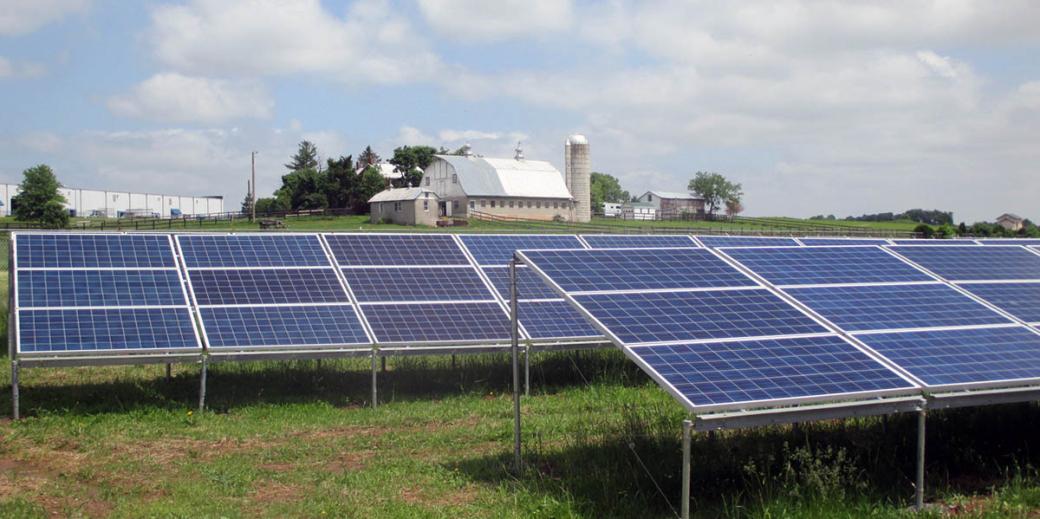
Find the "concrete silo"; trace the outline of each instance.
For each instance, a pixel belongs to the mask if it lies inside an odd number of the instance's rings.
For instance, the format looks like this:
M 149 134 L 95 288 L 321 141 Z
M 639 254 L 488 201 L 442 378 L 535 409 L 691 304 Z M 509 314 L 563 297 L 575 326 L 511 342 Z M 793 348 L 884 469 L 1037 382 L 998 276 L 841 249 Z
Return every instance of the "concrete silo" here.
M 568 137 L 565 144 L 565 180 L 567 187 L 575 201 L 575 222 L 589 222 L 591 218 L 591 207 L 590 192 L 591 170 L 588 139 L 584 136 L 577 133 Z

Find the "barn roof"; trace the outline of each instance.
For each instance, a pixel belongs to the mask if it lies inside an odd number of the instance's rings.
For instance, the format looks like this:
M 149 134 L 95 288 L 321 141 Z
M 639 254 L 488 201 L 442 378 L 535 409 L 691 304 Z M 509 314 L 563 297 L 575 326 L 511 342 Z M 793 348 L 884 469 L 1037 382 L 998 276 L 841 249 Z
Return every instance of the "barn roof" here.
M 469 196 L 572 199 L 561 172 L 547 162 L 523 159 L 502 159 L 471 156 L 437 155 L 436 159 L 446 161 L 458 176 L 463 191 Z
M 413 188 L 393 188 L 382 191 L 378 193 L 368 200 L 369 203 L 384 202 L 410 201 L 422 197 L 425 192 L 427 198 L 438 198 L 438 195 L 432 191 L 418 186 Z

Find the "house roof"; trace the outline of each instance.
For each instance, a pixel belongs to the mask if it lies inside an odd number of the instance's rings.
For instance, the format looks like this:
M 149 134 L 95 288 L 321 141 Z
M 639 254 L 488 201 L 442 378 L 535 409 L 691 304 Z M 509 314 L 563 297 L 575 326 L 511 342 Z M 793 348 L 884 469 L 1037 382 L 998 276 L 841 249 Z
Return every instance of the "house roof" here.
M 447 162 L 458 176 L 463 191 L 469 196 L 572 199 L 561 172 L 547 162 L 523 159 L 502 159 L 471 156 L 437 155 L 435 159 Z
M 1023 221 L 1024 219 L 1016 214 L 1010 213 L 1005 213 L 997 217 L 997 221 L 1002 220 Z
M 648 194 L 652 194 L 664 199 L 700 200 L 704 199 L 690 193 L 680 192 L 672 192 L 651 190 L 643 194 L 644 198 Z
M 432 191 L 418 186 L 413 188 L 393 188 L 382 191 L 378 193 L 368 200 L 369 203 L 382 202 L 387 202 L 410 201 L 425 196 L 429 198 L 438 198 L 438 195 Z

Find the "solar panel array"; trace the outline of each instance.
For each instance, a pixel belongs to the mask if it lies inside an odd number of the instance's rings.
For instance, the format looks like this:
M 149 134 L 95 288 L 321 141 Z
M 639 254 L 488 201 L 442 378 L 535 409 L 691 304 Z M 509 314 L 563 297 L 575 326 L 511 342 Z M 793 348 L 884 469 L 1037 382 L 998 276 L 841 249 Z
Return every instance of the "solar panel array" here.
M 201 344 L 195 330 L 186 293 L 179 276 L 171 237 L 164 235 L 53 234 L 17 234 L 12 242 L 14 249 L 14 301 L 17 353 L 25 355 L 171 353 L 201 351 Z
M 595 234 L 591 235 L 582 235 L 581 239 L 592 249 L 619 249 L 642 248 L 687 247 L 700 247 L 687 235 L 616 235 Z

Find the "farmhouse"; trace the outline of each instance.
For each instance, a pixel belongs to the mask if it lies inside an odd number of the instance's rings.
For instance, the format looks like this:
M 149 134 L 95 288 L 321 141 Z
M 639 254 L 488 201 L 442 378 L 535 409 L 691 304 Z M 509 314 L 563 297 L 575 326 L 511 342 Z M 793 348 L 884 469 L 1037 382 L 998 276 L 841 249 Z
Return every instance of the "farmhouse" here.
M 654 207 L 659 217 L 664 218 L 676 217 L 686 214 L 703 214 L 705 205 L 704 199 L 690 193 L 658 191 L 648 191 L 638 198 L 638 202 L 648 204 Z
M 1018 231 L 1022 229 L 1024 225 L 1024 218 L 1012 213 L 1005 213 L 996 218 L 997 223 L 1004 228 L 1010 231 Z
M 436 193 L 427 189 L 419 187 L 399 188 L 388 189 L 378 193 L 369 200 L 370 208 L 370 222 L 375 223 L 387 222 L 405 225 L 423 225 L 434 226 L 437 222 L 437 209 L 440 199 Z

